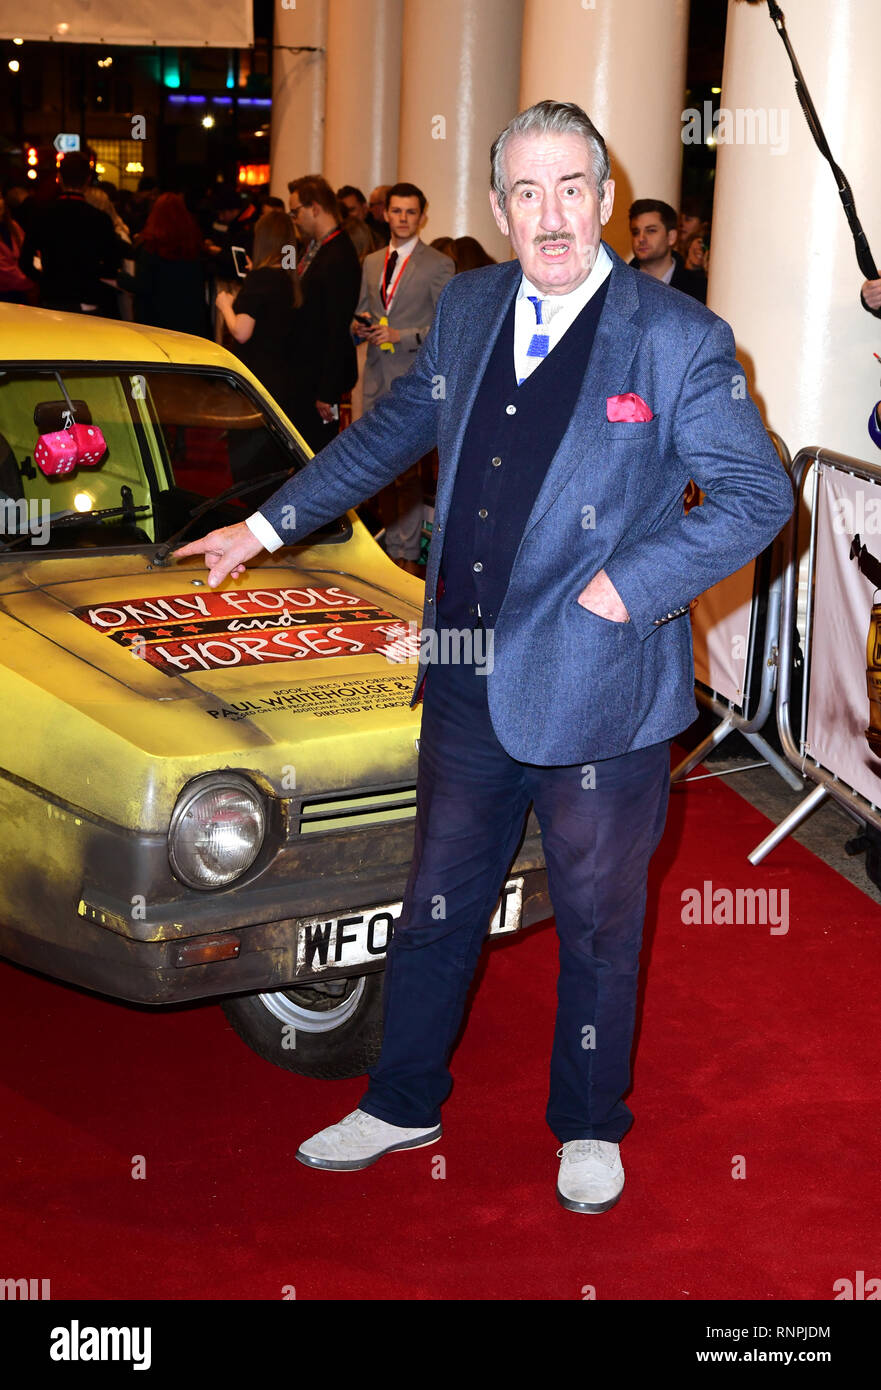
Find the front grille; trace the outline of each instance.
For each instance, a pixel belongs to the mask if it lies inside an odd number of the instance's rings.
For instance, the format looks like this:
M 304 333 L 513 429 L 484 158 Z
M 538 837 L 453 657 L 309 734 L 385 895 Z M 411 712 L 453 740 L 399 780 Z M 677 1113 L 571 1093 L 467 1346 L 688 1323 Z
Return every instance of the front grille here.
M 301 834 L 340 830 L 348 830 L 414 818 L 416 807 L 416 788 L 414 784 L 401 788 L 351 794 L 329 798 L 306 800 L 301 804 L 298 829 Z

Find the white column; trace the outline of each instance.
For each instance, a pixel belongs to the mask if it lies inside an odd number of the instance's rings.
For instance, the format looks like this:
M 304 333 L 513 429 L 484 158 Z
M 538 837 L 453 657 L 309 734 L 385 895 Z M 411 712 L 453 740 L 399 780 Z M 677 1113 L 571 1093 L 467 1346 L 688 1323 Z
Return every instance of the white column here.
M 273 72 L 273 105 L 270 137 L 271 193 L 287 201 L 288 180 L 307 174 L 321 172 L 324 158 L 324 116 L 327 62 L 328 0 L 275 0 Z M 287 50 L 297 47 L 318 50 L 296 53 Z
M 507 259 L 511 248 L 493 222 L 488 198 L 490 145 L 499 131 L 517 111 L 521 27 L 523 0 L 407 0 L 404 16 L 398 179 L 416 183 L 429 199 L 429 221 L 422 237 L 428 242 L 441 235 L 476 237 L 491 255 Z
M 732 113 L 733 143 L 720 139 L 711 242 L 709 306 L 732 324 L 745 367 L 767 423 L 783 437 L 792 453 L 811 443 L 878 463 L 881 457 L 866 433 L 870 409 L 881 394 L 875 351 L 881 351 L 881 323 L 862 308 L 858 296 L 864 278 L 856 263 L 852 239 L 831 172 L 810 135 L 796 97 L 789 59 L 765 8 L 730 3 L 721 104 Z M 877 261 L 881 260 L 881 180 L 879 176 L 877 59 L 881 44 L 881 7 L 876 0 L 849 0 L 845 6 L 822 0 L 803 0 L 785 7 L 787 30 L 834 156 L 851 182 L 858 212 Z
M 326 121 L 323 171 L 335 189 L 348 182 L 360 187 L 367 197 L 375 185 L 395 182 L 398 157 L 403 0 L 330 0 L 329 10 Z
M 636 198 L 651 197 L 665 201 L 678 209 L 682 162 L 681 117 L 685 102 L 685 70 L 689 9 L 688 0 L 525 0 L 520 105 L 522 109 L 544 98 L 575 102 L 587 112 L 609 147 L 616 188 L 614 214 L 603 235 L 626 260 L 633 256 L 626 210 Z

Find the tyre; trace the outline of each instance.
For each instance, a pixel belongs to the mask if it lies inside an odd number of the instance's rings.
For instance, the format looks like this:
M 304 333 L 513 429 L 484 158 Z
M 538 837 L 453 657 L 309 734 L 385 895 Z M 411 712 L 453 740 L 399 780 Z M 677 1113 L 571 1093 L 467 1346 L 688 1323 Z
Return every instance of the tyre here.
M 289 1071 L 319 1079 L 344 1079 L 361 1075 L 378 1060 L 382 1038 L 382 985 L 384 973 L 380 971 L 349 979 L 233 998 L 222 1003 L 223 1012 L 235 1031 L 260 1057 Z

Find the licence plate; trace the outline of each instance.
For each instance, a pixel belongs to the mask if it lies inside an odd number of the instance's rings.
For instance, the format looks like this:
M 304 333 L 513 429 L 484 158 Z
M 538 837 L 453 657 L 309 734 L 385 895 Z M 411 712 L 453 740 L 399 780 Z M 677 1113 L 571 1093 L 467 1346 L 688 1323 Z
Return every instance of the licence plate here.
M 297 959 L 296 976 L 311 975 L 327 970 L 339 971 L 373 962 L 385 956 L 387 946 L 402 908 L 402 901 L 342 914 L 329 918 L 317 918 L 300 922 L 298 926 Z M 516 932 L 522 924 L 523 877 L 513 877 L 506 882 L 490 923 L 489 934 L 495 936 Z

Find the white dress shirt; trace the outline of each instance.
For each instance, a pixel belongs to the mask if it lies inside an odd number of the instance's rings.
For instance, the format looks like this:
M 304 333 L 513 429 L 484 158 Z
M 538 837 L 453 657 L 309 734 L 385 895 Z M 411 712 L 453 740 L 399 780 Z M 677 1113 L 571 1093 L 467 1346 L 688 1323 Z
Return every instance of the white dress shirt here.
M 392 276 L 392 283 L 397 291 L 398 278 L 402 273 L 404 265 L 409 258 L 420 239 L 418 233 L 407 241 L 396 247 L 389 244 L 388 251 L 389 256 L 396 250 L 398 256 Z M 381 277 L 385 273 L 381 270 Z M 395 301 L 393 296 L 392 303 Z
M 612 262 L 601 243 L 589 276 L 580 286 L 566 294 L 553 296 L 541 294 L 524 275 L 518 291 L 515 308 L 514 339 L 514 369 L 518 384 L 529 375 L 543 359 L 536 356 L 528 356 L 527 351 L 534 333 L 546 333 L 549 339 L 548 352 L 552 351 L 578 315 L 611 273 Z M 543 300 L 543 325 L 537 324 L 535 309 L 528 296 L 534 296 Z

